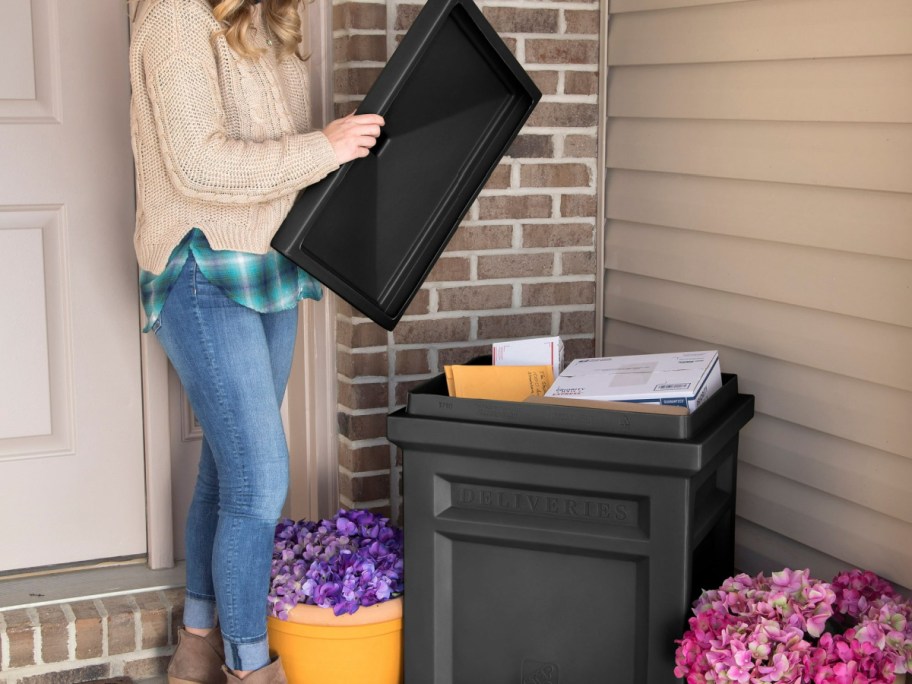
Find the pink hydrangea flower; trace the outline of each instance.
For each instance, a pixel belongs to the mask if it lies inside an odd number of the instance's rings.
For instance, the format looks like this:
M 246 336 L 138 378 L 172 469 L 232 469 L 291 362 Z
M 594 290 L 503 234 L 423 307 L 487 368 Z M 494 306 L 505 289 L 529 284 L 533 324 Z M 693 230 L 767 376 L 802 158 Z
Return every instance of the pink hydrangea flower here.
M 857 570 L 839 574 L 831 584 L 811 578 L 808 570 L 785 569 L 770 576 L 740 574 L 725 580 L 718 589 L 703 592 L 694 604 L 687 632 L 677 642 L 675 675 L 691 684 L 892 684 L 896 674 L 912 671 L 912 604 L 897 594 L 889 583 L 873 573 Z

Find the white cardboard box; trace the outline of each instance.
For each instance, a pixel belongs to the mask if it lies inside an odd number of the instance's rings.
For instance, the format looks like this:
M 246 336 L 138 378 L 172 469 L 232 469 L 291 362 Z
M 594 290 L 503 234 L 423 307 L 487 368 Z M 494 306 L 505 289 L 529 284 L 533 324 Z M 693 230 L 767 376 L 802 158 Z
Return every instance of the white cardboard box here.
M 560 374 L 563 363 L 564 346 L 560 337 L 554 337 L 522 339 L 492 344 L 492 365 L 512 366 L 550 365 L 553 370 L 555 379 Z
M 566 397 L 592 400 L 632 402 L 684 406 L 692 411 L 722 386 L 720 363 L 717 350 L 663 354 L 607 357 L 575 360 L 562 372 L 544 396 L 549 397 Z

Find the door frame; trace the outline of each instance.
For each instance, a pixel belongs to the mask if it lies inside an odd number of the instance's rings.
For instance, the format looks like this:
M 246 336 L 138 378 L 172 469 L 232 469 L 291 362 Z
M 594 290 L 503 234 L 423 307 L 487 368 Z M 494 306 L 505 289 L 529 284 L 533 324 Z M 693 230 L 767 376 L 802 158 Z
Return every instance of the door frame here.
M 336 296 L 326 289 L 322 302 L 305 301 L 299 305 L 299 328 L 294 362 L 283 411 L 288 431 L 290 458 L 290 482 L 286 515 L 297 518 L 317 519 L 330 516 L 339 506 L 338 480 L 336 399 L 337 387 L 336 364 Z M 148 564 L 151 569 L 174 567 L 174 544 L 172 506 L 169 392 L 168 387 L 168 359 L 153 335 L 142 334 L 140 344 L 143 397 L 143 427 L 146 480 Z M 309 22 L 311 93 L 313 125 L 320 128 L 333 118 L 332 8 L 328 0 L 314 0 L 306 4 Z
M 322 302 L 306 300 L 300 306 L 298 340 L 287 394 L 288 430 L 290 449 L 290 486 L 284 514 L 295 519 L 317 520 L 330 517 L 339 507 L 336 345 L 336 295 L 325 287 Z M 321 128 L 334 119 L 333 84 L 333 70 L 332 3 L 328 0 L 315 0 L 307 3 L 310 46 L 311 106 L 312 127 Z

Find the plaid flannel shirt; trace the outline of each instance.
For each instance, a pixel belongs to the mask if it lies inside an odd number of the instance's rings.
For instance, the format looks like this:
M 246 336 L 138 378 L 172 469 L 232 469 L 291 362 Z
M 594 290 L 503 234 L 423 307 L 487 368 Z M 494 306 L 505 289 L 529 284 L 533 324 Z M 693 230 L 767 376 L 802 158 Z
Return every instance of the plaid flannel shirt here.
M 241 305 L 261 313 L 273 313 L 294 307 L 303 298 L 321 299 L 322 286 L 306 272 L 273 249 L 263 255 L 236 251 L 211 249 L 205 235 L 195 227 L 173 251 L 163 272 L 157 275 L 140 270 L 140 292 L 148 322 L 142 332 L 150 331 L 157 322 L 169 292 L 178 278 L 191 252 L 203 275 L 213 284 L 221 288 L 229 298 Z

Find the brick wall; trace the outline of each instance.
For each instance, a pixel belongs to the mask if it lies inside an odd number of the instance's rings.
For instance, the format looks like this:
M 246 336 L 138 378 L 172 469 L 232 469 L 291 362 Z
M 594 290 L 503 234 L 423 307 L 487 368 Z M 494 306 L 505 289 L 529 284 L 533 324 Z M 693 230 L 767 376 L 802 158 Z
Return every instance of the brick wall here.
M 62 684 L 120 677 L 139 681 L 163 676 L 176 642 L 178 628 L 182 623 L 184 589 L 168 589 L 128 595 L 91 599 L 41 606 L 0 611 L 0 682 L 7 684 Z
M 405 402 L 408 389 L 450 363 L 459 363 L 490 350 L 491 341 L 533 336 L 562 335 L 568 360 L 594 354 L 595 250 L 597 123 L 598 1 L 481 0 L 478 4 L 544 94 L 541 102 L 490 180 L 394 332 L 390 334 L 343 303 L 338 316 L 338 345 L 340 454 L 340 493 L 344 505 L 374 508 L 399 516 L 402 506 L 400 459 L 385 438 L 386 413 Z M 375 2 L 337 2 L 334 7 L 335 97 L 337 115 L 354 109 L 420 10 L 421 4 L 382 0 Z

